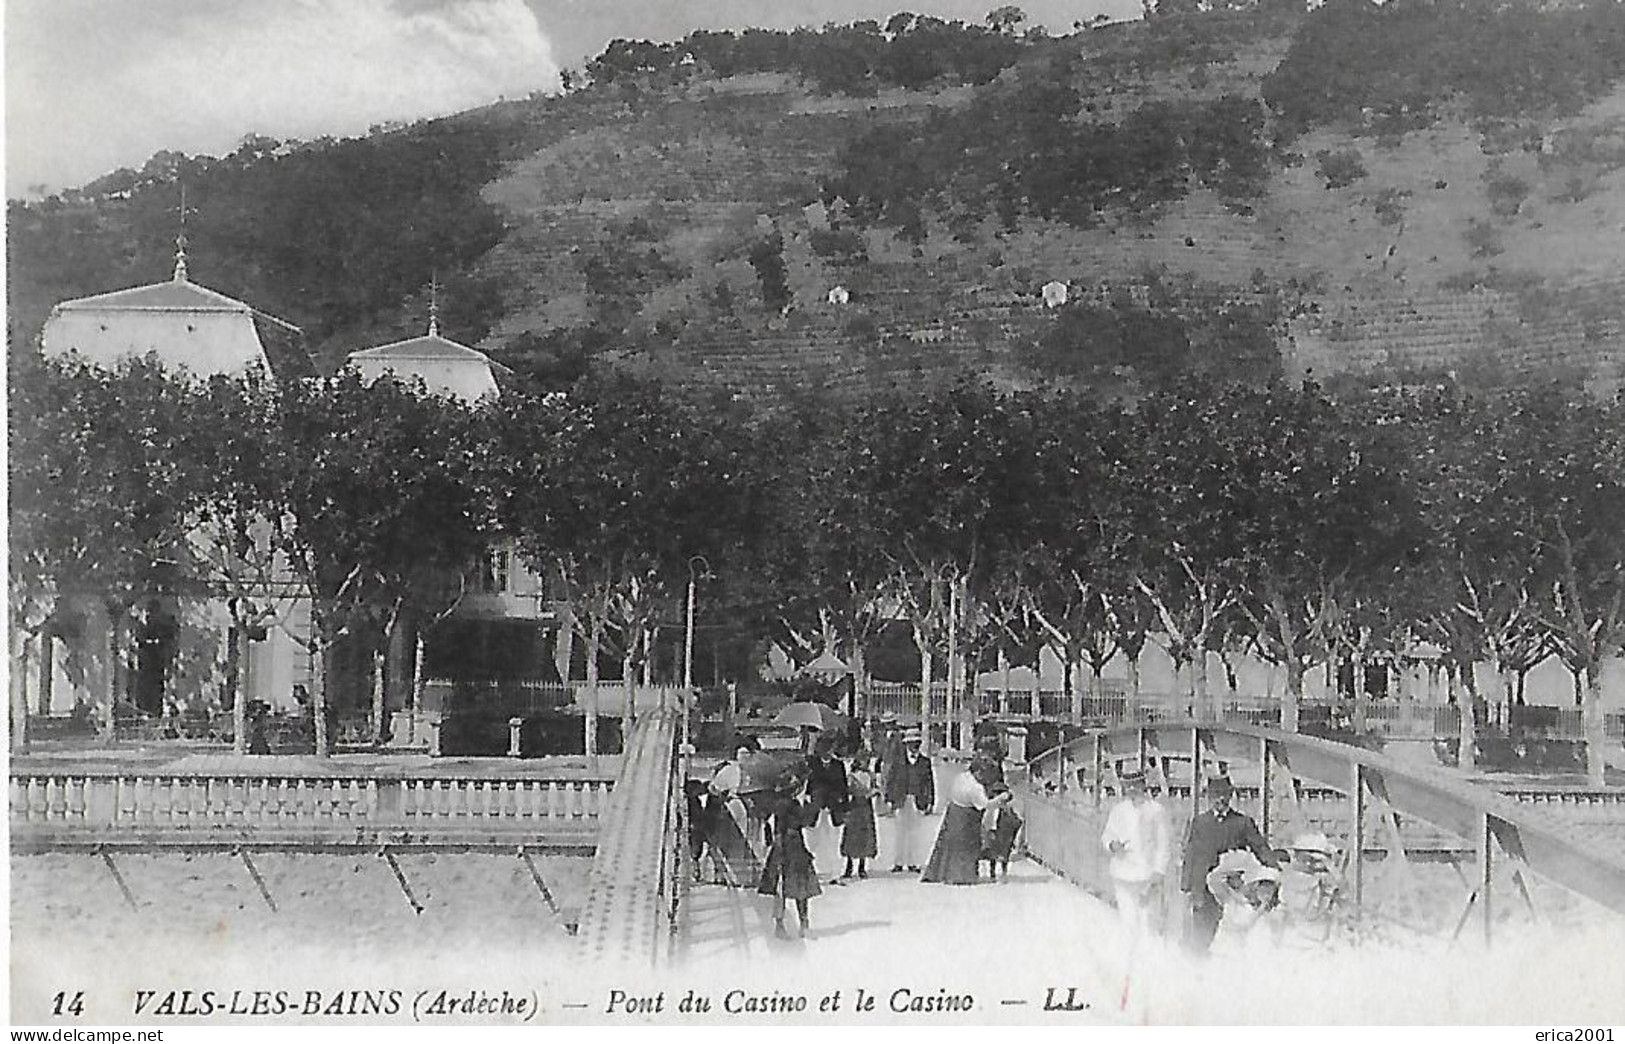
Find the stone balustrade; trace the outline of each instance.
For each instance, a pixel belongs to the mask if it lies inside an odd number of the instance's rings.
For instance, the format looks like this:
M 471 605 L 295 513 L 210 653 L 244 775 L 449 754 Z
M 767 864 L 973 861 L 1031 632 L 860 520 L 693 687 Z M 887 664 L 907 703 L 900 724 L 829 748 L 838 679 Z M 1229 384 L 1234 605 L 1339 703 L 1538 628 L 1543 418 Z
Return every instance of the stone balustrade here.
M 188 774 L 154 772 L 95 774 L 24 771 L 11 774 L 10 821 L 13 832 L 78 830 L 100 834 L 157 828 L 190 828 L 201 831 L 244 828 L 381 829 L 430 832 L 447 827 L 537 832 L 554 827 L 594 827 L 608 801 L 613 782 L 602 778 L 554 779 L 501 777 Z

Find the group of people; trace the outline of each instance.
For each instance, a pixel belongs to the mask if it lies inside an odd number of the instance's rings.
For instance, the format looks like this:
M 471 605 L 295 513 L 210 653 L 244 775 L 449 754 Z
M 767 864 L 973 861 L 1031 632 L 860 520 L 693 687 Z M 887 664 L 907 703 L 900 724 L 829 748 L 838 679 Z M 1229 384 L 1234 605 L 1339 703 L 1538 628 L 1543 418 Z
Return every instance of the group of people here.
M 742 746 L 690 795 L 691 812 L 703 826 L 692 833 L 696 869 L 707 851 L 723 882 L 742 886 L 754 880 L 758 893 L 774 897 L 774 933 L 787 937 L 786 913 L 793 903 L 803 938 L 810 930 L 809 901 L 824 891 L 813 852 L 838 851 L 845 867 L 827 883 L 839 887 L 866 878 L 880 851 L 877 815 L 892 819 L 891 872 L 918 873 L 922 882 L 967 885 L 981 881 L 981 863 L 989 863 L 989 877 L 1005 874 L 1021 827 L 997 751 L 982 748 L 946 786 L 944 814 L 928 857 L 921 863 L 923 820 L 935 810 L 938 796 L 932 760 L 922 753 L 918 731 L 900 733 L 876 758 L 863 749 L 844 760 L 825 739 L 768 784 L 747 784 L 744 767 L 752 751 Z M 1288 921 L 1324 921 L 1339 892 L 1333 865 L 1336 851 L 1323 833 L 1301 834 L 1281 853 L 1271 848 L 1252 818 L 1233 807 L 1234 785 L 1222 775 L 1205 783 L 1205 808 L 1193 817 L 1185 834 L 1177 879 L 1189 914 L 1183 940 L 1192 952 L 1207 953 L 1221 935 L 1243 946 L 1260 933 L 1278 936 Z M 1125 933 L 1135 941 L 1158 933 L 1173 872 L 1173 842 L 1168 812 L 1151 793 L 1143 769 L 1119 771 L 1120 797 L 1109 810 L 1100 836 L 1115 902 Z
M 1272 849 L 1252 818 L 1233 807 L 1234 786 L 1226 776 L 1209 779 L 1205 789 L 1206 807 L 1192 818 L 1185 837 L 1178 881 L 1190 914 L 1184 943 L 1196 954 L 1207 953 L 1221 935 L 1244 947 L 1262 932 L 1278 938 L 1289 922 L 1324 922 L 1337 898 L 1338 886 L 1333 867 L 1335 850 L 1324 833 L 1311 832 L 1298 835 L 1283 853 Z M 1142 771 L 1120 772 L 1121 796 L 1109 811 L 1102 834 L 1115 901 L 1125 932 L 1135 941 L 1155 933 L 1154 912 L 1163 907 L 1165 882 L 1172 862 L 1168 813 L 1150 794 Z
M 982 860 L 1007 870 L 1020 822 L 1010 807 L 1011 795 L 997 758 L 983 751 L 948 786 L 946 812 L 928 858 L 921 862 L 923 822 L 936 808 L 938 795 L 932 760 L 923 753 L 919 731 L 896 734 L 877 758 L 862 749 L 847 760 L 839 757 L 829 739 L 818 741 L 804 760 L 795 760 L 770 788 L 747 784 L 744 767 L 752 751 L 743 746 L 717 768 L 709 782 L 690 792 L 691 817 L 703 827 L 691 833 L 697 870 L 706 852 L 725 883 L 742 884 L 754 876 L 758 893 L 774 896 L 774 931 L 787 937 L 786 913 L 793 903 L 802 937 L 810 931 L 809 901 L 824 892 L 813 851 L 829 851 L 837 838 L 844 871 L 828 881 L 834 887 L 869 878 L 870 862 L 879 858 L 878 814 L 893 821 L 890 856 L 892 873 L 918 873 L 924 882 L 967 884 L 978 882 Z

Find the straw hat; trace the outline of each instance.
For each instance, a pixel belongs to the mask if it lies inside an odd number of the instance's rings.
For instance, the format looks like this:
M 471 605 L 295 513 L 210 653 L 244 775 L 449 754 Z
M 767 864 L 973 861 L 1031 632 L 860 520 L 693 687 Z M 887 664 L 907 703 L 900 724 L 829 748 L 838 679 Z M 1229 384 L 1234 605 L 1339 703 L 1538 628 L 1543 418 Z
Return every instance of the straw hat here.
M 1316 831 L 1305 831 L 1296 835 L 1288 846 L 1288 850 L 1316 853 L 1330 857 L 1336 855 L 1336 848 L 1325 833 Z

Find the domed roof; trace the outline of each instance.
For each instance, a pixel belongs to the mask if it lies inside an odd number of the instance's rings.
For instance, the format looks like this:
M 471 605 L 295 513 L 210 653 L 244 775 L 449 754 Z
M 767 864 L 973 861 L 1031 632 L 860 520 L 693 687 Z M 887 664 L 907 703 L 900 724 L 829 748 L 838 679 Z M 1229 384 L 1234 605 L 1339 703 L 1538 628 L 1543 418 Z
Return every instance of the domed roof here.
M 46 355 L 77 353 L 92 363 L 112 366 L 130 358 L 153 354 L 166 364 L 183 367 L 201 376 L 238 373 L 259 366 L 279 377 L 307 376 L 315 370 L 298 327 L 188 279 L 183 259 L 179 259 L 171 280 L 64 301 L 54 306 L 42 332 L 42 348 Z

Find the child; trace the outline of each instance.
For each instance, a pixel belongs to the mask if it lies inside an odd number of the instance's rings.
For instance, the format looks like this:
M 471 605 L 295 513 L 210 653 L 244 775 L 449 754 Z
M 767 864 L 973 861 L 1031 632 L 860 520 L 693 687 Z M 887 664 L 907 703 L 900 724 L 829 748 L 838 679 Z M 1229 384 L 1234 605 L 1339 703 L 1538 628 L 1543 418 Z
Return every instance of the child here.
M 861 753 L 855 758 L 848 778 L 849 802 L 843 826 L 841 852 L 846 861 L 842 882 L 852 879 L 855 860 L 857 877 L 868 878 L 866 862 L 877 855 L 877 839 L 874 797 L 877 791 L 877 782 L 869 758 Z
M 1018 834 L 1023 823 L 1021 818 L 1007 802 L 996 805 L 996 811 L 990 806 L 992 825 L 990 829 L 985 830 L 981 858 L 988 862 L 990 879 L 999 879 L 998 869 L 1002 866 L 1004 879 L 1008 879 L 1008 867 Z M 1009 788 L 1001 783 L 997 783 L 988 789 L 990 798 L 1009 792 Z
M 1236 941 L 1236 945 L 1246 948 L 1260 941 L 1279 937 L 1283 921 L 1279 909 L 1281 873 L 1277 869 L 1265 866 L 1246 849 L 1223 852 L 1217 866 L 1207 875 L 1206 885 L 1223 912 L 1217 933 Z
M 684 790 L 688 824 L 688 841 L 693 879 L 698 884 L 701 880 L 703 859 L 708 847 L 710 818 L 704 799 L 706 784 L 702 781 L 690 779 L 684 782 Z
M 780 938 L 789 938 L 784 924 L 786 900 L 794 900 L 800 925 L 800 936 L 807 937 L 810 926 L 808 900 L 822 893 L 812 855 L 805 842 L 802 830 L 816 821 L 817 808 L 806 796 L 806 780 L 804 772 L 793 771 L 785 780 L 778 793 L 768 827 L 770 836 L 767 858 L 758 886 L 758 893 L 775 897 L 774 912 L 775 935 Z
M 1288 860 L 1281 873 L 1280 902 L 1286 918 L 1297 934 L 1314 941 L 1326 942 L 1337 920 L 1337 915 L 1342 906 L 1342 884 L 1336 863 L 1337 849 L 1323 832 L 1311 831 L 1298 834 L 1287 848 Z

